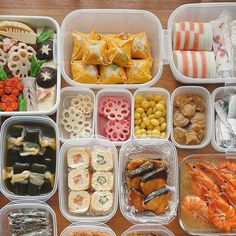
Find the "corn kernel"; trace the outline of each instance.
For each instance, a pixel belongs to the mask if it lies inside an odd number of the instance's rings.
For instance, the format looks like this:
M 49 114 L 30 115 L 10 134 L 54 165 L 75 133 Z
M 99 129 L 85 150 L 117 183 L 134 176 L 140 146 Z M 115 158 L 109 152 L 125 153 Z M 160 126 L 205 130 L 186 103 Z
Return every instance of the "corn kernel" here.
M 152 114 L 153 112 L 152 108 L 150 107 L 149 107 L 146 113 L 147 115 L 148 116 Z
M 141 129 L 141 134 L 146 134 L 146 130 L 145 129 Z
M 152 114 L 148 116 L 149 119 L 152 120 L 150 119 L 155 119 L 155 118 L 154 114 Z
M 158 103 L 156 105 L 157 110 L 163 111 L 165 108 L 166 107 L 162 104 Z
M 144 122 L 143 121 L 140 125 L 140 128 L 144 129 L 146 126 Z
M 139 119 L 134 121 L 135 125 L 139 125 L 143 122 L 141 121 L 143 120 Z
M 135 98 L 135 102 L 136 104 L 140 104 L 144 99 L 145 98 L 141 95 L 136 95 Z
M 147 114 L 145 112 L 142 114 L 142 118 L 143 120 L 146 116 L 147 118 Z
M 150 101 L 154 100 L 154 96 L 152 95 L 147 95 L 147 97 L 146 97 L 148 101 Z
M 158 119 L 159 123 L 160 124 L 161 124 L 165 122 L 165 118 L 163 117 L 161 117 Z
M 150 105 L 153 109 L 156 105 L 156 102 L 152 100 L 151 102 L 150 100 Z
M 160 119 L 158 118 L 162 117 L 162 111 L 158 110 L 157 112 L 156 110 L 155 117 L 156 119 Z
M 150 123 L 150 119 L 147 117 L 146 116 L 143 120 L 143 121 L 147 127 Z
M 162 138 L 166 138 L 166 133 L 165 132 L 161 132 L 161 134 Z
M 137 136 L 141 135 L 141 130 L 139 129 L 137 130 L 135 130 L 135 135 Z
M 161 124 L 161 131 L 165 131 L 167 126 L 166 122 L 165 122 Z
M 150 121 L 153 126 L 158 126 L 159 125 L 159 121 L 156 119 L 151 119 L 151 121 Z
M 147 110 L 150 106 L 150 104 L 146 99 L 141 102 L 141 107 L 145 110 Z
M 136 112 L 142 114 L 144 111 L 145 110 L 141 107 L 137 107 L 139 108 L 136 108 Z
M 140 126 L 138 125 L 136 125 L 134 129 L 135 130 L 141 129 L 140 128 Z
M 136 112 L 135 112 L 134 116 L 134 120 L 135 118 L 136 120 L 141 118 L 141 114 Z

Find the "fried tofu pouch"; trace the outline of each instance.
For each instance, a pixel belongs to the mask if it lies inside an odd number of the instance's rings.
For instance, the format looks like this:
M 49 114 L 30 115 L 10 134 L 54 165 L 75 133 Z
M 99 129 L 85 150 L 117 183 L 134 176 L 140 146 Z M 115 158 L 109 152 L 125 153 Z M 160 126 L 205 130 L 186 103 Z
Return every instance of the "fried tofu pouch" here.
M 73 80 L 80 83 L 97 83 L 98 81 L 98 71 L 97 66 L 93 65 L 84 65 L 81 60 L 77 61 L 72 61 L 71 64 L 71 68 Z
M 143 59 L 141 60 L 132 60 L 132 64 L 130 68 L 126 68 L 126 71 L 127 83 L 143 83 L 147 82 L 152 79 L 151 70 L 153 62 L 152 59 Z
M 98 38 L 98 34 L 94 29 L 92 32 L 88 34 L 86 33 L 75 31 L 72 33 L 73 43 L 74 47 L 73 45 L 72 57 L 72 61 L 75 60 L 80 60 L 82 59 L 83 47 L 83 40 L 88 39 L 92 39 L 96 40 Z
M 99 66 L 101 78 L 100 77 L 100 82 L 103 84 L 111 84 L 126 83 L 126 81 L 127 81 L 125 72 L 124 68 L 120 67 L 117 65 L 108 65 L 104 66 Z
M 85 39 L 83 40 L 83 44 L 82 63 L 86 65 L 92 64 L 90 65 L 107 65 L 108 63 L 106 56 L 107 46 L 107 41 L 102 39 L 103 40 L 97 40 Z
M 116 64 L 123 67 L 130 67 L 131 65 L 131 53 L 132 43 L 133 39 L 122 40 L 122 39 L 115 38 L 111 38 L 107 40 L 108 44 L 108 49 L 106 52 L 107 59 L 110 65 L 111 64 Z
M 143 33 L 132 34 L 130 33 L 128 34 L 128 38 L 133 38 L 132 47 L 131 57 L 134 59 L 144 59 L 151 58 L 150 50 L 150 46 L 148 42 L 147 36 L 145 32 L 141 32 Z

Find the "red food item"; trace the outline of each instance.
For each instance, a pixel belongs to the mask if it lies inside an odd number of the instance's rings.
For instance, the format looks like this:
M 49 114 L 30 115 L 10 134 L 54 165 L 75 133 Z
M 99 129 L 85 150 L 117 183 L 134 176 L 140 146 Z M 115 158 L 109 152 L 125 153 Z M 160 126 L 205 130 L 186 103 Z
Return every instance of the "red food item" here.
M 17 111 L 18 109 L 18 100 L 16 96 L 12 95 L 3 95 L 1 98 L 0 109 L 4 111 Z
M 15 96 L 18 96 L 21 91 L 23 91 L 23 85 L 18 77 L 15 77 L 11 78 L 7 78 L 5 81 L 5 90 L 4 88 L 5 93 L 10 95 L 11 94 Z
M 0 89 L 3 89 L 5 86 L 5 82 L 4 81 L 0 81 Z
M 5 94 L 4 89 L 0 88 L 0 97 L 4 95 Z

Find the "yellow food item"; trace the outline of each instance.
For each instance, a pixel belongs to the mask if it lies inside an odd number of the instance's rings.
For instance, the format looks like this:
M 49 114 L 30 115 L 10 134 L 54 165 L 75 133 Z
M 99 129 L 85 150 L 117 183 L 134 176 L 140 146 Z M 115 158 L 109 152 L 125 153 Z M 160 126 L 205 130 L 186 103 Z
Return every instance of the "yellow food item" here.
M 132 66 L 126 69 L 127 83 L 144 83 L 149 81 L 152 77 L 151 73 L 152 63 L 153 63 L 152 59 L 144 59 L 140 60 L 132 60 Z
M 83 40 L 83 48 L 82 59 L 82 63 L 88 65 L 88 64 L 97 65 L 107 65 L 108 63 L 107 59 L 105 54 L 107 49 L 107 44 L 106 40 L 96 40 L 87 39 Z
M 123 31 L 122 33 L 116 34 L 99 34 L 100 39 L 123 39 L 124 35 Z
M 94 65 L 84 65 L 81 60 L 77 61 L 72 61 L 71 65 L 72 77 L 74 81 L 81 83 L 97 83 L 98 81 L 98 70 L 96 66 Z
M 134 132 L 135 136 L 151 136 L 161 138 L 166 138 L 167 123 L 166 122 L 166 103 L 163 96 L 161 95 L 155 95 L 151 94 L 143 95 L 137 94 L 134 99 L 135 103 L 135 108 L 134 119 L 135 127 Z
M 141 32 L 143 33 L 131 34 L 132 33 L 128 34 L 129 39 L 130 38 L 133 38 L 132 49 L 132 58 L 136 58 L 143 59 L 150 58 L 150 46 L 148 42 L 147 36 L 145 32 Z
M 99 81 L 103 84 L 110 84 L 125 83 L 126 81 L 126 75 L 124 69 L 125 68 L 119 67 L 120 66 L 113 64 L 115 65 L 109 65 L 99 66 L 101 78 L 101 81 Z
M 124 40 L 119 39 L 115 38 L 111 38 L 107 40 L 108 44 L 108 50 L 106 51 L 106 55 L 107 59 L 109 62 L 110 63 L 116 64 L 123 67 L 130 67 L 131 65 L 131 53 L 132 39 Z

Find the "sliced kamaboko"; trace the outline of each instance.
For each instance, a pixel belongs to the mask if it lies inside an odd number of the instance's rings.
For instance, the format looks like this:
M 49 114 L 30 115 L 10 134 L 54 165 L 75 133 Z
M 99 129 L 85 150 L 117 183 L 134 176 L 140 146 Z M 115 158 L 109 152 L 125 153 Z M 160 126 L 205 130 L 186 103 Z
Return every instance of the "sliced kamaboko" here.
M 174 51 L 173 56 L 175 65 L 177 68 L 179 72 L 188 77 L 195 78 L 214 78 L 216 75 L 216 63 L 215 59 L 214 54 L 213 52 L 201 51 Z
M 173 46 L 174 50 L 186 50 L 205 51 L 210 51 L 212 50 L 213 42 L 213 32 L 211 24 L 207 23 L 181 22 L 183 23 L 176 23 L 175 26 L 173 34 Z
M 90 180 L 90 175 L 88 169 L 83 170 L 77 169 L 72 169 L 68 174 L 68 185 L 71 190 L 87 190 L 89 188 Z

